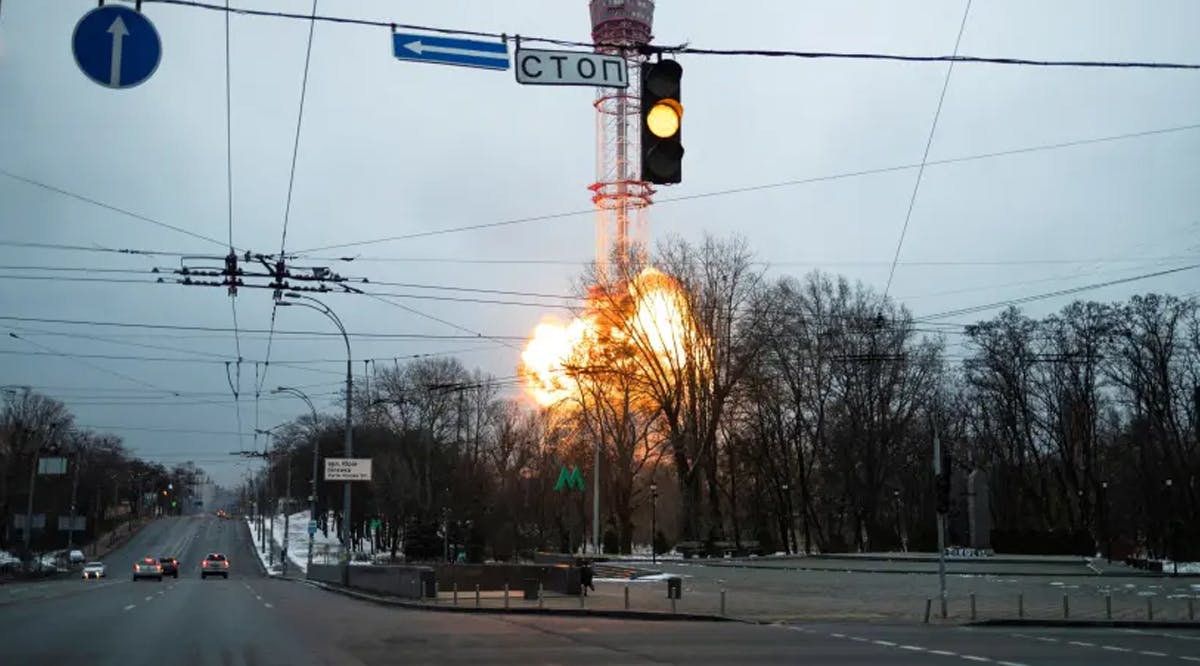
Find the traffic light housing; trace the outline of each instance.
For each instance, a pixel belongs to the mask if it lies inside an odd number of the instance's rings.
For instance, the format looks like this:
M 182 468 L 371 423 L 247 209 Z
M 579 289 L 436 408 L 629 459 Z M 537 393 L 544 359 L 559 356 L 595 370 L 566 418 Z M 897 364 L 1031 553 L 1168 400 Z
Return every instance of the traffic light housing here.
M 646 63 L 642 68 L 641 85 L 641 180 L 655 184 L 673 184 L 681 182 L 681 167 L 684 150 L 681 141 L 681 130 L 683 110 L 680 94 L 682 67 L 675 60 L 665 60 L 653 63 Z

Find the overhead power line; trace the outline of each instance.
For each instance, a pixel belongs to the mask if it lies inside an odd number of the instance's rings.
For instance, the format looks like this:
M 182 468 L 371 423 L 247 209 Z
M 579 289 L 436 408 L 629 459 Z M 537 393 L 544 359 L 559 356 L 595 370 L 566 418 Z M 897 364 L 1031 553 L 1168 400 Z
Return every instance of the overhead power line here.
M 1200 122 L 1183 125 L 1044 144 L 943 159 L 927 160 L 925 167 L 937 166 L 1076 147 L 1118 141 L 1144 138 L 1181 132 L 1200 130 Z M 497 228 L 595 214 L 595 210 L 591 208 L 451 227 L 303 249 L 295 252 L 297 256 L 311 253 L 464 232 Z M 702 199 L 827 182 L 873 175 L 885 174 L 921 168 L 920 162 L 857 170 L 810 177 L 750 185 L 672 197 L 655 198 L 655 206 Z M 354 257 L 324 258 L 324 260 L 351 261 Z M 491 263 L 507 263 L 502 260 L 493 260 Z M 484 260 L 475 260 L 475 263 L 490 263 Z
M 892 262 L 883 292 L 884 299 L 888 296 L 907 233 L 930 152 L 954 68 L 954 61 L 948 65 L 928 134 L 927 139 L 915 179 Z M 954 55 L 957 56 L 971 7 L 971 0 L 967 0 L 954 45 Z
M 895 61 L 916 63 L 951 62 L 1044 67 L 1108 68 L 1165 69 L 1200 70 L 1200 64 L 1171 62 L 1086 60 L 1048 60 L 1019 58 L 948 55 L 921 55 L 757 49 L 747 48 L 731 49 L 698 48 L 685 45 L 646 45 L 641 48 L 646 54 L 677 54 L 723 56 L 786 57 L 805 59 L 835 59 Z M 517 33 L 490 32 L 408 24 L 359 18 L 239 8 L 192 0 L 143 0 L 149 2 L 255 16 L 384 28 L 391 30 L 410 30 L 479 37 L 486 37 L 505 40 L 509 37 L 518 37 Z M 522 42 L 541 43 L 592 49 L 598 47 L 624 45 L 589 42 L 540 36 L 519 35 Z
M 10 321 L 89 326 L 100 326 L 122 328 L 134 328 L 160 330 L 193 331 L 228 333 L 233 330 L 227 327 L 195 325 L 160 324 L 136 322 L 122 322 L 52 318 L 23 317 L 8 315 L 0 315 L 0 321 Z M 348 332 L 349 337 L 383 339 L 424 340 L 456 340 L 486 338 L 491 339 L 524 340 L 525 336 L 475 334 L 471 335 L 460 335 L 413 333 L 378 333 Z M 281 335 L 295 335 L 329 337 L 341 337 L 341 332 L 319 331 L 276 331 Z M 242 333 L 267 333 L 267 329 L 242 329 Z
M 185 235 L 224 247 L 225 243 L 216 239 L 143 215 L 79 194 L 24 176 L 16 174 L 4 169 L 0 168 L 0 175 L 64 196 L 74 199 L 114 212 L 163 228 L 171 230 Z

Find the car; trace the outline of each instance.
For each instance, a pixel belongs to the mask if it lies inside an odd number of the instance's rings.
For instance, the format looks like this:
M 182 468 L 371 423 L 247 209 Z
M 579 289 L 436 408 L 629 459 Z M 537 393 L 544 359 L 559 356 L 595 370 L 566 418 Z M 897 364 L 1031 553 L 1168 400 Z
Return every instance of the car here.
M 84 553 L 80 550 L 70 550 L 68 556 L 68 561 L 72 564 L 79 564 L 84 563 L 86 558 Z
M 173 557 L 162 557 L 158 560 L 162 568 L 163 576 L 171 576 L 177 579 L 178 577 L 178 560 Z
M 86 580 L 90 578 L 95 578 L 97 579 L 106 577 L 106 572 L 104 562 L 95 561 L 97 562 L 89 562 L 84 565 L 82 572 L 82 578 Z
M 152 578 L 161 582 L 163 575 L 163 569 L 161 564 L 152 557 L 147 557 L 134 562 L 132 578 L 134 582 L 142 578 Z
M 202 560 L 201 571 L 201 578 L 205 579 L 210 576 L 220 576 L 227 579 L 229 574 L 230 563 L 228 559 L 224 554 L 218 553 L 211 553 Z

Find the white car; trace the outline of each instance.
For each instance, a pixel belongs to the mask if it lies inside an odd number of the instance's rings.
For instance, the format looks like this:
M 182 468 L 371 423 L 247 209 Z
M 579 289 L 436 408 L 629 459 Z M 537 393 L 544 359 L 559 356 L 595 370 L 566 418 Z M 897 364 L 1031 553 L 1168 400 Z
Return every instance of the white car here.
M 84 562 L 86 558 L 84 553 L 80 550 L 70 550 L 68 556 L 68 561 L 72 564 L 79 564 Z
M 102 578 L 106 577 L 106 572 L 104 562 L 90 562 L 84 565 L 82 572 L 83 579 L 96 578 Z

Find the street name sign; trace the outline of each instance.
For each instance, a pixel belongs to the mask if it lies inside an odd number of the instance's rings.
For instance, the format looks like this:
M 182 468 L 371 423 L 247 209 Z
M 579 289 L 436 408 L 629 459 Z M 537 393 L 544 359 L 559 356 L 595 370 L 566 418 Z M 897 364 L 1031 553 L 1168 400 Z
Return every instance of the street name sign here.
M 114 89 L 130 88 L 143 83 L 154 73 L 161 59 L 161 41 L 153 24 L 140 12 L 128 7 L 111 4 L 98 7 L 85 14 L 76 25 L 72 40 L 73 55 L 81 71 L 97 84 Z
M 518 83 L 529 85 L 555 85 L 624 88 L 628 87 L 628 70 L 626 60 L 619 56 L 585 52 L 550 50 L 518 49 L 516 53 L 515 75 Z
M 325 462 L 325 481 L 370 481 L 372 477 L 371 458 L 327 458 Z
M 487 41 L 405 33 L 393 33 L 393 52 L 396 59 L 498 70 L 508 70 L 509 60 L 506 43 L 499 41 Z
M 308 520 L 307 530 L 308 534 L 311 538 L 315 534 L 318 529 L 318 525 L 316 520 Z

